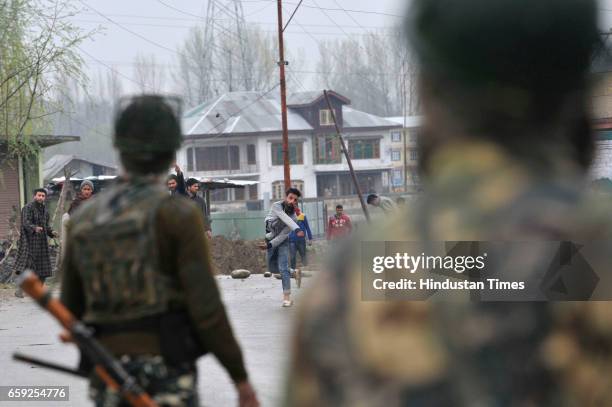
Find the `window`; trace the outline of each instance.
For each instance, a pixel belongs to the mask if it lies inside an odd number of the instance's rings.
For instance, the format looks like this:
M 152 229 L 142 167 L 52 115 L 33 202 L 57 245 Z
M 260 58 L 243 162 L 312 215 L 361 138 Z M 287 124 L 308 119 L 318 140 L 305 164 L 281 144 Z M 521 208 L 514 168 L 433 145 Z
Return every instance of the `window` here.
M 392 173 L 392 182 L 393 186 L 402 186 L 404 182 L 403 175 L 403 171 L 400 169 L 394 169 Z
M 289 143 L 289 158 L 290 164 L 297 165 L 303 165 L 303 142 L 297 142 L 295 143 Z M 282 143 L 271 143 L 272 159 L 272 165 L 278 166 L 284 164 L 283 154 L 282 147 Z
M 272 185 L 272 198 L 275 200 L 280 200 L 284 198 L 286 191 L 284 185 L 284 181 L 275 181 Z M 302 194 L 302 198 L 304 195 L 304 182 L 301 180 L 292 180 L 291 186 L 298 189 Z
M 252 200 L 257 200 L 258 198 L 258 186 L 259 185 L 256 184 L 248 186 L 249 192 L 249 199 Z
M 234 188 L 234 200 L 237 201 L 244 201 L 245 199 L 245 188 Z
M 362 140 L 349 140 L 348 144 L 349 153 L 350 157 L 354 160 L 365 159 L 375 159 L 380 158 L 380 143 L 379 139 L 364 139 Z
M 332 114 L 330 109 L 322 109 L 319 111 L 320 125 L 323 126 L 327 126 L 334 125 L 334 122 Z M 336 119 L 337 117 L 337 112 L 336 114 Z
M 392 130 L 391 135 L 392 142 L 400 142 L 401 140 L 401 131 L 393 131 Z
M 316 144 L 314 149 L 315 155 L 315 164 L 336 164 L 341 162 L 341 146 L 338 137 L 334 135 L 319 135 L 314 139 Z
M 418 151 L 415 149 L 411 149 L 410 152 L 410 157 L 412 161 L 417 161 L 418 159 Z
M 231 170 L 239 170 L 239 146 L 222 146 L 220 147 L 203 147 L 195 149 L 196 167 L 196 171 L 208 171 Z
M 252 165 L 256 164 L 256 154 L 255 145 L 250 144 L 248 145 L 247 146 L 247 161 L 248 165 Z
M 187 171 L 194 171 L 193 148 L 188 148 L 187 151 Z
M 228 193 L 229 189 L 214 189 L 210 191 L 210 198 L 211 202 L 219 202 L 228 201 Z
M 399 150 L 392 150 L 391 155 L 392 162 L 393 161 L 400 161 L 401 159 L 401 151 Z
M 417 142 L 420 135 L 420 133 L 419 129 L 412 129 L 410 132 L 410 142 L 414 143 Z

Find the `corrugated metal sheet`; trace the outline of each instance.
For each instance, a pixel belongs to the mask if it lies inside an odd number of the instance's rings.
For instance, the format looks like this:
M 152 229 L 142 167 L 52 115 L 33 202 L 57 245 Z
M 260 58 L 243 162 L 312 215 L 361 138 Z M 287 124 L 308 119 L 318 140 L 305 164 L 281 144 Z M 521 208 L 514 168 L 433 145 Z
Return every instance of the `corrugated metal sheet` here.
M 343 107 L 344 129 L 345 130 L 352 128 L 383 127 L 398 127 L 397 123 L 385 119 L 381 117 L 360 111 L 345 106 Z

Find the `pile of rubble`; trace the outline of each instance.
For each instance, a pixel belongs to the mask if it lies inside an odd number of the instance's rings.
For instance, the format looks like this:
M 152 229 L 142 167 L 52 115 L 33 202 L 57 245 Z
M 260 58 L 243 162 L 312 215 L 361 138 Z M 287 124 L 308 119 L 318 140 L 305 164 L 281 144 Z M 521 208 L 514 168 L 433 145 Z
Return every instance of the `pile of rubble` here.
M 267 270 L 266 257 L 266 252 L 259 249 L 257 241 L 230 240 L 222 236 L 215 236 L 212 240 L 212 259 L 216 274 L 230 275 L 232 271 L 239 269 L 244 269 L 248 270 L 253 274 L 262 274 Z

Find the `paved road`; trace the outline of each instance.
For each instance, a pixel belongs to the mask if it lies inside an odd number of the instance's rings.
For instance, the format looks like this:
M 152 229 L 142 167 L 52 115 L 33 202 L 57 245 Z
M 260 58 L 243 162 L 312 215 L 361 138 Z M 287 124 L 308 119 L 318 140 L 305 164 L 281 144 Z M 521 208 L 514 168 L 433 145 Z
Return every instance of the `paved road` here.
M 258 393 L 263 407 L 279 405 L 286 376 L 286 364 L 288 360 L 288 339 L 295 310 L 280 308 L 281 289 L 279 280 L 267 279 L 260 275 L 255 275 L 246 280 L 236 280 L 226 277 L 219 277 L 219 283 L 235 331 L 244 351 L 248 370 Z M 85 380 L 12 361 L 11 354 L 15 351 L 73 366 L 77 364 L 77 352 L 73 346 L 62 344 L 57 337 L 60 330 L 56 322 L 43 312 L 29 299 L 14 298 L 12 290 L 0 289 L 0 385 L 68 385 L 70 393 L 70 403 L 42 403 L 46 406 L 80 406 L 90 405 L 87 400 L 87 386 Z M 207 356 L 199 361 L 199 387 L 202 405 L 209 407 L 226 407 L 237 405 L 232 382 L 213 356 Z M 30 403 L 0 401 L 0 406 L 24 407 Z

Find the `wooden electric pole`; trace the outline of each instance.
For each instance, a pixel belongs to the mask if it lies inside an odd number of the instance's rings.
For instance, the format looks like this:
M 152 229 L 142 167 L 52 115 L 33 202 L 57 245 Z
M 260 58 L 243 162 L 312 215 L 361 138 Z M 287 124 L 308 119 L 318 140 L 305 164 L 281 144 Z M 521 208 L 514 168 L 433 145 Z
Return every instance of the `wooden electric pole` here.
M 289 156 L 288 125 L 287 120 L 286 82 L 285 75 L 285 66 L 288 64 L 285 60 L 284 53 L 284 49 L 282 13 L 282 0 L 277 0 L 278 22 L 279 62 L 278 63 L 280 70 L 280 81 L 281 103 L 282 136 L 282 147 L 284 167 L 284 181 L 285 191 L 291 187 L 291 182 Z
M 328 95 L 327 90 L 324 90 L 324 95 L 333 120 L 337 135 L 339 139 L 343 153 L 344 153 L 355 188 L 361 204 L 362 209 L 364 213 L 365 217 L 368 222 L 370 221 L 369 211 L 365 202 L 354 170 L 350 156 L 340 130 L 336 117 L 335 112 L 332 106 Z

